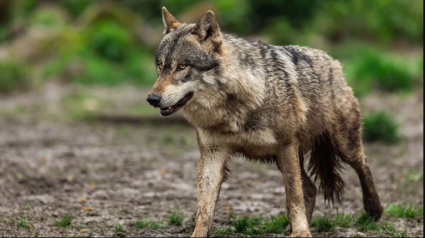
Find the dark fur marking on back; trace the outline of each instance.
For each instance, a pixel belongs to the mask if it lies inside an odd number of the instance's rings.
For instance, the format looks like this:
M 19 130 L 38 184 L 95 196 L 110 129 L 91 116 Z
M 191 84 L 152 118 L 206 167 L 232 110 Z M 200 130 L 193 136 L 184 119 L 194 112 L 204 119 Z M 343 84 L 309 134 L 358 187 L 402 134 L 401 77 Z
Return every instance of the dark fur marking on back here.
M 301 61 L 305 61 L 311 67 L 313 67 L 313 63 L 311 59 L 309 57 L 298 50 L 292 47 L 289 47 L 287 46 L 283 48 L 288 52 L 289 52 L 292 58 L 294 65 L 299 65 L 297 64 Z

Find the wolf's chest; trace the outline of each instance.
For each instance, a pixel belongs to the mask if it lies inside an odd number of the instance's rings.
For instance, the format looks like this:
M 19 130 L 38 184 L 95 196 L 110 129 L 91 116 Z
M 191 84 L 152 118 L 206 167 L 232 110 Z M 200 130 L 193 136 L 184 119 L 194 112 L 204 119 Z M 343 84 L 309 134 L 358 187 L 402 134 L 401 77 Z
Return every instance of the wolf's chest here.
M 252 158 L 258 158 L 275 154 L 277 146 L 277 141 L 274 133 L 271 129 L 267 128 L 266 129 L 250 131 L 246 132 L 234 133 L 227 133 L 225 134 L 221 133 L 209 132 L 203 131 L 199 133 L 201 143 L 207 146 L 214 144 L 221 147 L 231 148 L 233 151 L 242 153 L 246 156 Z

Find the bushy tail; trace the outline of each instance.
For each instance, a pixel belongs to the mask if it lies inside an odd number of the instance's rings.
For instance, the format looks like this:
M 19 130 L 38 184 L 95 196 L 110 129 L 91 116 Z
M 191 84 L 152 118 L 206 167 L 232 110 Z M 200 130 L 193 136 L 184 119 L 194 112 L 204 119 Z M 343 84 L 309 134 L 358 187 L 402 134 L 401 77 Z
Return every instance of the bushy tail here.
M 343 156 L 334 142 L 332 137 L 329 132 L 325 132 L 316 138 L 313 143 L 313 147 L 311 153 L 310 161 L 308 166 L 311 176 L 314 176 L 315 183 L 319 177 L 319 189 L 323 192 L 325 200 L 329 202 L 334 203 L 334 197 L 340 204 L 343 194 L 345 184 L 339 172 L 343 168 L 341 163 L 343 158 Z

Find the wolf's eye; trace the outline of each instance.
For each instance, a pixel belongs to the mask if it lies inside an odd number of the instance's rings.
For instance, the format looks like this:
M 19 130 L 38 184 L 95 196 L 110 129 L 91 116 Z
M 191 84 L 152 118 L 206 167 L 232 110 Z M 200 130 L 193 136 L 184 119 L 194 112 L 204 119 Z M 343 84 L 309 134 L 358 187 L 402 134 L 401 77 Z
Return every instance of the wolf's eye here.
M 177 70 L 183 70 L 187 67 L 186 66 L 185 64 L 180 64 L 179 66 L 178 64 Z
M 160 71 L 163 67 L 162 63 L 160 62 L 159 63 L 158 61 L 157 66 Z

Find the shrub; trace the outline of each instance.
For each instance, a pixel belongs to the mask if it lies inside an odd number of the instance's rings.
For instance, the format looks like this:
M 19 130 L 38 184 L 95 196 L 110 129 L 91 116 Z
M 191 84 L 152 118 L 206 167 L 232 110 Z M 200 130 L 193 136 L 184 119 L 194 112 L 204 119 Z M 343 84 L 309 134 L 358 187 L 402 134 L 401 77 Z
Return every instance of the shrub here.
M 21 63 L 22 62 L 8 60 L 6 61 L 0 62 L 0 93 L 10 93 L 14 91 L 25 89 L 31 86 L 30 80 L 27 68 L 26 68 L 25 64 Z
M 398 131 L 398 125 L 390 115 L 385 112 L 381 111 L 382 112 L 372 113 L 365 116 L 363 120 L 363 136 L 365 141 L 370 142 L 374 142 L 378 141 L 390 144 L 397 142 L 399 140 Z
M 121 62 L 125 59 L 128 53 L 131 46 L 132 41 L 130 33 L 119 23 L 111 20 L 104 20 L 98 22 L 93 26 L 86 30 L 86 35 L 89 49 L 94 51 L 98 55 L 104 58 L 112 61 Z

